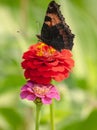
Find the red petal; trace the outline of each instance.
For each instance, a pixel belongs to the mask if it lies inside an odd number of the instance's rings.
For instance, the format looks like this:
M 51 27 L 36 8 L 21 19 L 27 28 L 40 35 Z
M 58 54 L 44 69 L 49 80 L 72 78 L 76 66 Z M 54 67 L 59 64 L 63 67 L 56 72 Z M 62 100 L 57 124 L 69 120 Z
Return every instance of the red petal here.
M 32 68 L 33 69 L 37 67 L 33 64 L 33 62 L 29 60 L 26 60 L 21 63 L 21 64 L 23 68 L 27 69 L 28 68 Z M 38 65 L 37 66 L 38 68 Z
M 63 72 L 64 70 L 64 66 L 63 65 L 59 65 L 61 66 L 52 67 L 52 71 L 58 72 L 56 71 L 60 72 Z
M 59 82 L 60 81 L 62 81 L 65 77 L 63 73 L 60 73 L 53 78 L 53 79 Z
M 29 57 L 33 56 L 33 55 L 32 51 L 28 51 L 24 53 L 22 58 L 25 59 L 29 59 Z
M 32 77 L 31 80 L 37 83 L 44 84 L 50 84 L 51 80 L 50 76 L 49 78 L 39 77 Z
M 41 65 L 38 69 L 39 72 L 48 71 L 52 68 L 50 67 L 49 67 L 44 64 L 45 65 Z
M 44 63 L 48 66 L 54 66 L 58 65 L 59 61 L 57 60 L 50 62 L 46 62 Z

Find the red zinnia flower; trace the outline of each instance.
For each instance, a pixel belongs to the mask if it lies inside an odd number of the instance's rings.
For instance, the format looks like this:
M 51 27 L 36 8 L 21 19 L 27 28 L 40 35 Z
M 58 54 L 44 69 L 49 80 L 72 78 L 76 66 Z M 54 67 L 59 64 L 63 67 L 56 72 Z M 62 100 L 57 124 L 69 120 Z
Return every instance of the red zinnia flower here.
M 53 79 L 57 81 L 61 81 L 68 77 L 69 75 L 69 73 L 74 65 L 74 60 L 73 62 L 71 51 L 69 50 L 64 49 L 60 51 L 60 52 L 56 50 L 52 47 L 45 44 L 41 42 L 40 42 L 36 44 L 31 46 L 28 51 L 24 53 L 23 57 L 24 61 L 22 62 L 22 66 L 25 70 L 24 74 L 26 78 L 37 83 L 44 84 L 49 84 L 51 81 Z

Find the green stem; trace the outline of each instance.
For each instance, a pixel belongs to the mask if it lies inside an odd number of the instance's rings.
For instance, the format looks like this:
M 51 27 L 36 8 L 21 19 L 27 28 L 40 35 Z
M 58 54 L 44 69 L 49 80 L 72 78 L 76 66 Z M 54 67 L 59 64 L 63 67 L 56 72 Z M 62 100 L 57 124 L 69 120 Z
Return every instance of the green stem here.
M 39 130 L 40 118 L 40 114 L 41 106 L 43 105 L 40 105 L 36 104 L 36 124 L 35 128 L 36 126 L 35 130 Z
M 53 104 L 54 106 L 53 102 L 51 105 L 50 103 L 50 116 L 51 126 L 51 130 L 55 130 L 54 121 L 54 108 Z

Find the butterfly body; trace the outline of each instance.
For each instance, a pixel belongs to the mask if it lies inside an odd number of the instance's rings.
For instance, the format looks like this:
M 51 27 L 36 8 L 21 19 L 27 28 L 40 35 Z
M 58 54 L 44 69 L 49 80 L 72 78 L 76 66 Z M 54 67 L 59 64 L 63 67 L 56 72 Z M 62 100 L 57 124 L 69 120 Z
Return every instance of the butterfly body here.
M 38 38 L 45 43 L 53 47 L 57 50 L 61 51 L 61 49 L 70 49 L 71 51 L 73 44 L 73 42 L 74 34 L 72 34 L 70 28 L 69 30 L 69 26 L 65 23 L 65 20 L 62 14 L 61 13 L 60 8 L 59 10 L 60 6 L 54 1 L 50 2 L 50 3 L 47 10 L 45 18 L 41 31 L 41 35 L 37 35 Z

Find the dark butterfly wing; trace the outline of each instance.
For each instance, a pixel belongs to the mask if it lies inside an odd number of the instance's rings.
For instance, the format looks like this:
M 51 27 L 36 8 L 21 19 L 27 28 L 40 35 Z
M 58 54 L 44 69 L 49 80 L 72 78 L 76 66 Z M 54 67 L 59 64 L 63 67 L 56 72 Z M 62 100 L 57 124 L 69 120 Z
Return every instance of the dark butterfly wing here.
M 73 44 L 73 42 L 74 34 L 72 34 L 70 28 L 69 30 L 69 26 L 65 23 L 65 20 L 59 8 L 60 8 L 60 4 L 59 6 L 55 1 L 54 1 L 50 2 L 50 3 L 47 10 L 44 22 L 42 27 L 41 34 L 42 35 L 37 35 L 38 38 L 45 43 L 55 48 L 55 49 L 60 51 L 60 50 L 65 48 L 66 49 L 70 49 L 71 51 Z

